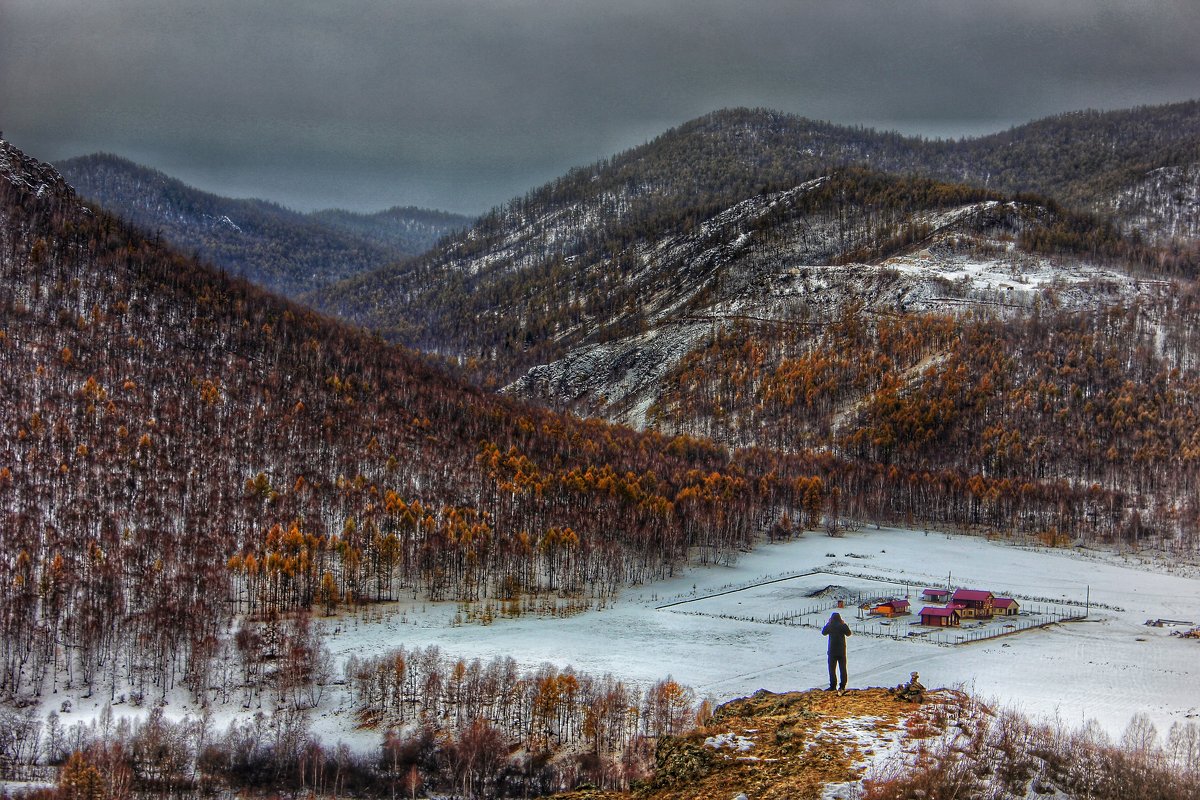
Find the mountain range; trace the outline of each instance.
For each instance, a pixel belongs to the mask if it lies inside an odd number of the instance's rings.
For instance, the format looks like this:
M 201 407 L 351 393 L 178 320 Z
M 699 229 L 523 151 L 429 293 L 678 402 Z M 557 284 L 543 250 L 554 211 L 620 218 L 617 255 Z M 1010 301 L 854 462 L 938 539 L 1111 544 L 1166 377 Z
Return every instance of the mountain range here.
M 664 432 L 708 436 L 727 445 L 796 453 L 812 448 L 873 463 L 1001 480 L 1005 497 L 1016 497 L 1031 482 L 1050 480 L 1115 491 L 1123 497 L 1121 536 L 1171 528 L 1198 510 L 1177 505 L 1196 484 L 1194 286 L 1200 255 L 1196 227 L 1200 103 L 1117 112 L 1067 114 L 980 139 L 932 142 L 830 125 L 766 111 L 720 111 L 668 132 L 645 146 L 573 172 L 493 212 L 412 262 L 362 275 L 312 296 L 323 307 L 393 338 L 447 358 L 476 381 L 551 406 Z M 1015 518 L 1002 502 L 986 525 L 1011 524 Z M 1135 431 L 1128 426 L 1129 408 L 1152 409 Z
M 1196 181 L 1200 152 L 1200 102 L 1114 112 L 1066 114 L 979 139 L 932 141 L 833 125 L 763 110 L 718 111 L 667 132 L 648 144 L 572 172 L 484 216 L 474 226 L 411 262 L 389 266 L 322 289 L 308 298 L 321 307 L 414 347 L 470 361 L 480 374 L 504 385 L 534 366 L 561 359 L 578 346 L 602 344 L 643 330 L 646 293 L 671 292 L 674 283 L 699 287 L 711 265 L 668 263 L 671 243 L 763 205 L 764 199 L 852 166 L 902 178 L 968 185 L 989 196 L 1054 202 L 1071 213 L 1110 219 L 1134 240 L 1194 251 L 1200 195 Z M 853 255 L 829 250 L 796 257 L 784 247 L 778 260 L 785 268 Z M 911 202 L 897 197 L 897 207 L 885 209 L 895 226 Z M 673 303 L 697 305 L 690 297 L 674 295 Z M 840 209 L 841 199 L 830 197 L 826 208 Z M 758 230 L 770 228 L 770 218 L 755 221 Z M 931 196 L 925 205 L 944 203 Z
M 724 562 L 762 539 L 883 522 L 977 531 L 1055 546 L 1086 542 L 1193 549 L 1200 534 L 1200 254 L 1196 228 L 1200 103 L 1063 116 L 980 139 L 934 143 L 759 111 L 717 111 L 639 148 L 568 174 L 454 232 L 460 221 L 432 212 L 297 214 L 261 201 L 228 201 L 102 155 L 67 165 L 68 177 L 0 140 L 0 422 L 8 433 L 0 442 L 0 695 L 15 706 L 67 687 L 145 702 L 229 703 L 228 693 L 296 699 L 321 685 L 320 643 L 305 625 L 310 613 L 364 608 L 402 595 L 455 602 L 473 620 L 520 614 L 538 597 L 576 609 L 609 602 L 626 586 L 662 579 L 687 562 Z M 702 778 L 725 795 L 751 771 L 717 764 L 696 735 L 661 760 L 654 796 L 678 796 Z M 436 239 L 421 256 L 397 256 L 413 227 Z M 798 715 L 833 698 L 784 698 Z M 745 724 L 773 708 L 778 698 L 758 697 Z M 376 666 L 402 685 L 402 665 L 392 657 Z M 1069 780 L 1047 758 L 1044 771 L 1059 786 Z M 89 179 L 126 200 L 102 200 Z M 857 700 L 892 703 L 878 691 Z
M 436 358 L 476 384 L 546 406 L 674 436 L 705 437 L 724 446 L 762 448 L 784 458 L 823 452 L 873 469 L 898 467 L 962 488 L 977 479 L 990 502 L 965 516 L 970 523 L 1029 533 L 1045 523 L 1038 501 L 1029 519 L 1013 511 L 1048 484 L 1111 494 L 1109 515 L 1086 526 L 1108 538 L 1188 535 L 1200 521 L 1200 507 L 1179 505 L 1197 483 L 1196 399 L 1195 275 L 1200 261 L 1196 232 L 1200 102 L 1119 111 L 1065 114 L 978 139 L 930 141 L 833 125 L 763 110 L 719 111 L 667 132 L 651 143 L 570 173 L 490 213 L 420 256 L 305 293 L 302 299 Z M 1157 410 L 1130 427 L 1130 408 Z M 314 215 L 348 224 L 345 214 Z
M 230 615 L 273 613 L 389 598 L 402 590 L 479 605 L 550 591 L 608 597 L 625 585 L 666 575 L 688 558 L 722 559 L 756 539 L 851 520 L 905 520 L 1050 538 L 1194 539 L 1200 508 L 1184 503 L 1197 486 L 1197 302 L 1194 288 L 1129 275 L 1119 233 L 1071 211 L 978 188 L 843 167 L 783 190 L 760 191 L 705 219 L 679 218 L 675 234 L 607 241 L 611 284 L 643 329 L 629 334 L 615 318 L 604 342 L 641 364 L 629 337 L 662 363 L 640 412 L 646 431 L 560 413 L 472 386 L 417 353 L 268 293 L 82 202 L 58 172 L 5 143 L 0 146 L 0 311 L 1 418 L 8 431 L 0 457 L 7 558 L 0 559 L 4 642 L 0 691 L 18 698 L 61 679 L 56 646 L 69 642 L 68 680 L 116 687 L 118 672 L 142 694 L 186 682 L 201 697 Z M 602 272 L 580 252 L 553 256 L 547 291 Z M 502 251 L 479 251 L 476 276 L 517 272 Z M 591 399 L 603 412 L 620 375 L 599 361 L 612 380 Z M 479 236 L 479 227 L 434 253 L 460 252 Z M 1101 267 L 1074 251 L 1087 246 L 1113 263 Z M 561 347 L 588 346 L 586 334 L 574 331 Z M 536 283 L 517 312 L 528 315 Z M 159 658 L 141 658 L 150 639 Z M 949 313 L 964 302 L 979 312 Z
M 265 200 L 231 199 L 196 189 L 163 173 L 110 154 L 98 154 L 61 161 L 56 167 L 81 197 L 104 208 L 184 252 L 282 294 L 296 296 L 364 272 L 404 260 L 427 250 L 442 236 L 470 225 L 470 218 L 446 212 L 400 206 L 369 215 L 334 209 L 302 214 Z

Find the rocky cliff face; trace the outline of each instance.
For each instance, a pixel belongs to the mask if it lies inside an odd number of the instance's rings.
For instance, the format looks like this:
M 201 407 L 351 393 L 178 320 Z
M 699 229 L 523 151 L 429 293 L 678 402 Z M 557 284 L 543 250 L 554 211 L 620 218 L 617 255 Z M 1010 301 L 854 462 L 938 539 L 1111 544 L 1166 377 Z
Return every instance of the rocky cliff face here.
M 51 166 L 28 156 L 5 140 L 0 139 L 0 176 L 24 195 L 40 199 L 54 196 L 73 199 L 75 194 L 59 173 Z

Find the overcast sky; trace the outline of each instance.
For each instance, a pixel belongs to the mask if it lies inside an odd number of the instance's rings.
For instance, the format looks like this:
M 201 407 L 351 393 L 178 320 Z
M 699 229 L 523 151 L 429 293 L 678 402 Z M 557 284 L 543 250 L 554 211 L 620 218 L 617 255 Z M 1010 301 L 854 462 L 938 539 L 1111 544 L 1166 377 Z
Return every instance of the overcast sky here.
M 97 151 L 115 152 L 221 194 L 266 197 L 303 210 L 334 205 L 368 211 L 401 203 L 477 213 L 577 166 L 647 141 L 669 127 L 723 106 L 766 106 L 814 118 L 944 137 L 984 133 L 1061 111 L 1152 104 L 1200 97 L 1200 0 L 165 0 L 0 0 L 0 127 L 5 137 L 34 156 L 50 161 Z

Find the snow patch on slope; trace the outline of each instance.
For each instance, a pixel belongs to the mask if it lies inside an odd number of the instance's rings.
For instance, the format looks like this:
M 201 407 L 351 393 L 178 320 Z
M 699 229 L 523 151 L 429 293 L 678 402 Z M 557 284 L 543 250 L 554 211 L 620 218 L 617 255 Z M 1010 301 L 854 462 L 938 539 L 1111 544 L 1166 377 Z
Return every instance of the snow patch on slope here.
M 669 372 L 692 350 L 717 331 L 739 323 L 818 326 L 837 318 L 851 305 L 876 314 L 959 313 L 982 308 L 1001 314 L 1028 313 L 1037 308 L 1077 310 L 1130 301 L 1142 293 L 1162 291 L 1163 281 L 1138 281 L 1118 271 L 1075 259 L 1053 258 L 1019 251 L 1011 238 L 994 238 L 976 231 L 988 220 L 1016 210 L 1012 205 L 990 201 L 914 216 L 913 224 L 928 226 L 932 233 L 916 248 L 876 263 L 832 265 L 822 258 L 838 250 L 836 223 L 820 217 L 801 218 L 767 244 L 760 244 L 752 221 L 821 184 L 819 179 L 789 191 L 744 200 L 686 235 L 665 238 L 644 251 L 645 271 L 665 276 L 643 294 L 643 309 L 651 329 L 628 337 L 577 348 L 558 360 L 532 368 L 503 391 L 642 428 Z
M 1143 236 L 1153 241 L 1165 241 L 1177 238 L 1200 239 L 1200 163 L 1164 167 L 1150 171 L 1138 182 L 1120 191 L 1111 201 L 1112 210 L 1125 218 L 1130 229 L 1139 231 Z
M 854 769 L 861 775 L 868 775 L 892 761 L 903 757 L 905 745 L 911 742 L 906 737 L 902 726 L 881 726 L 882 719 L 874 716 L 831 719 L 823 728 L 822 733 L 844 742 L 849 751 L 860 753 L 862 757 L 855 762 Z M 861 796 L 863 789 L 863 778 L 852 781 L 827 783 L 822 790 L 822 800 L 845 800 Z
M 726 748 L 739 752 L 747 752 L 754 748 L 754 741 L 748 737 L 729 732 L 707 737 L 704 741 L 705 746 L 713 749 L 720 750 Z
M 229 216 L 225 215 L 222 215 L 215 220 L 218 225 L 222 225 L 231 228 L 239 233 L 243 233 L 242 227 L 240 227 L 231 220 Z
M 634 426 L 644 426 L 648 409 L 668 371 L 712 330 L 711 324 L 700 322 L 668 324 L 649 332 L 608 343 L 589 345 L 573 350 L 568 356 L 550 364 L 536 366 L 502 391 L 520 396 L 549 398 L 557 405 L 583 408 L 602 407 L 606 413 Z

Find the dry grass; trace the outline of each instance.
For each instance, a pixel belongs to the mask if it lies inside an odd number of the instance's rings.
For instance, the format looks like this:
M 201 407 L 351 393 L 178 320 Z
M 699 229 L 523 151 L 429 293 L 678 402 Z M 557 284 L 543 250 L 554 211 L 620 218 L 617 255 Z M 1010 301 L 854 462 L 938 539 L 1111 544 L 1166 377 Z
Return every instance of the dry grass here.
M 1164 748 L 1153 744 L 1153 731 L 1132 728 L 1117 747 L 1093 727 L 1073 731 L 1058 725 L 1033 722 L 1018 713 L 997 709 L 963 692 L 945 689 L 927 693 L 925 704 L 898 702 L 884 689 L 851 690 L 841 697 L 822 691 L 780 694 L 761 692 L 718 708 L 703 729 L 658 743 L 655 778 L 632 792 L 576 792 L 562 797 L 572 800 L 730 800 L 742 792 L 752 800 L 806 800 L 820 797 L 827 784 L 848 784 L 842 795 L 860 800 L 1020 800 L 1039 796 L 1096 800 L 1200 800 L 1200 731 L 1175 730 Z M 752 741 L 748 748 L 707 746 L 704 740 L 722 735 L 727 742 Z M 863 766 L 874 757 L 875 764 L 865 776 Z
M 682 737 L 661 742 L 657 753 L 655 778 L 629 793 L 583 791 L 561 797 L 576 800 L 729 800 L 742 792 L 755 800 L 802 800 L 819 797 L 826 783 L 852 781 L 862 777 L 860 765 L 867 757 L 854 730 L 869 730 L 877 735 L 898 731 L 904 719 L 921 707 L 916 704 L 896 701 L 883 689 L 848 690 L 843 696 L 821 691 L 775 694 L 763 691 L 720 707 L 706 725 Z M 732 747 L 713 748 L 704 741 L 722 734 L 753 742 L 745 751 Z

